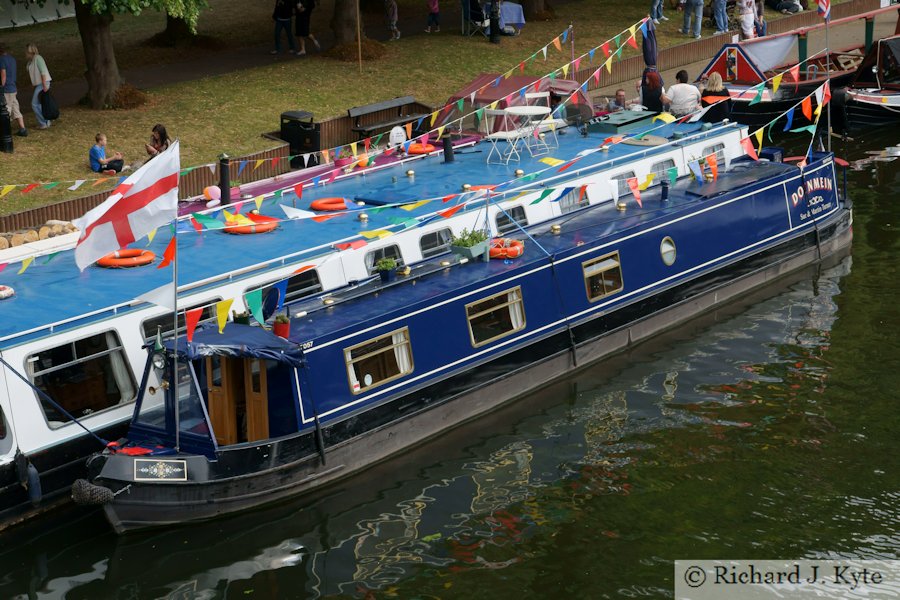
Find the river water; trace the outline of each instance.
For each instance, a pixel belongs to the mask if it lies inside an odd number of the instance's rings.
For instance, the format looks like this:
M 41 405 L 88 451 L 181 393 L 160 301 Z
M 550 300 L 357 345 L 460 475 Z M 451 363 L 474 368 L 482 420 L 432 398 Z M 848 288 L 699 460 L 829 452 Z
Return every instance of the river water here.
M 0 539 L 0 598 L 489 598 L 671 598 L 674 559 L 900 558 L 900 433 L 896 400 L 900 386 L 900 281 L 900 184 L 898 164 L 869 154 L 900 140 L 871 134 L 862 145 L 836 142 L 835 152 L 854 162 L 847 181 L 855 209 L 853 253 L 838 263 L 808 270 L 516 402 L 502 410 L 313 497 L 205 525 L 117 538 L 99 515 L 72 510 Z

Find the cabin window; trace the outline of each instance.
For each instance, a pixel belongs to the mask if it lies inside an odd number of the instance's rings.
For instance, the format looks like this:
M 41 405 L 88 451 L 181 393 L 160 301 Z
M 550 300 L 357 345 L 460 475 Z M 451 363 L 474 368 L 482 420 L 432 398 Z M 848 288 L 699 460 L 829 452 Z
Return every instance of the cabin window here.
M 398 267 L 404 264 L 400 250 L 398 245 L 394 244 L 368 252 L 365 257 L 365 263 L 369 274 L 373 276 L 376 272 L 375 265 L 379 260 L 386 258 L 392 258 L 397 262 Z
M 706 158 L 705 157 L 711 154 L 715 154 L 716 156 L 717 163 L 720 167 L 724 166 L 725 162 L 725 158 L 724 151 L 725 147 L 724 143 L 718 143 L 711 146 L 704 148 L 702 153 L 702 157 Z
M 676 247 L 672 237 L 667 236 L 661 241 L 660 250 L 661 257 L 665 265 L 669 266 L 673 265 L 676 259 Z
M 612 180 L 616 181 L 617 183 L 618 196 L 623 196 L 632 192 L 626 180 L 636 177 L 635 172 L 631 171 L 627 172 L 621 173 L 612 177 Z
M 6 454 L 12 449 L 12 436 L 9 435 L 7 425 L 2 407 L 0 407 L 0 457 Z
M 145 341 L 149 341 L 156 337 L 158 331 L 161 331 L 163 338 L 172 336 L 173 319 L 172 314 L 168 313 L 163 315 L 145 320 L 142 324 L 143 334 Z M 179 306 L 178 321 L 178 327 L 179 335 L 183 334 L 186 330 L 185 313 L 198 308 L 204 309 L 197 325 L 216 320 L 215 307 L 215 303 L 221 300 L 221 298 L 215 298 L 204 302 L 187 307 L 181 311 Z
M 520 227 L 526 227 L 528 222 L 525 210 L 522 206 L 516 206 L 506 209 L 506 213 L 499 213 L 496 218 L 497 232 L 501 234 L 517 230 Z
M 573 189 L 559 198 L 559 203 L 562 214 L 568 213 L 589 205 L 589 202 L 586 191 L 583 187 L 580 186 Z
M 30 356 L 26 362 L 26 371 L 33 384 L 75 417 L 81 417 L 135 400 L 136 384 L 118 336 L 114 331 L 108 331 L 67 343 Z M 41 398 L 41 405 L 51 428 L 58 428 L 71 420 L 51 404 Z
M 445 253 L 449 250 L 452 234 L 451 229 L 446 228 L 433 232 L 427 233 L 421 236 L 420 241 L 420 248 L 424 259 Z
M 382 384 L 413 372 L 413 362 L 408 327 L 398 330 L 344 350 L 351 391 L 355 394 L 362 393 Z
M 669 181 L 669 169 L 675 167 L 675 163 L 673 159 L 666 159 L 652 165 L 651 172 L 654 176 L 652 184 L 656 185 L 661 184 L 662 180 Z
M 309 269 L 300 273 L 293 275 L 287 279 L 287 284 L 284 301 L 292 301 L 312 295 L 322 291 L 322 286 L 316 269 Z M 283 280 L 280 280 L 262 287 L 262 297 L 265 299 L 269 291 Z M 249 292 L 253 290 L 246 290 Z
M 478 347 L 521 330 L 525 327 L 525 315 L 521 288 L 517 287 L 512 289 L 479 301 L 466 305 L 466 312 L 469 324 L 470 336 L 473 347 Z
M 623 290 L 623 282 L 618 251 L 583 263 L 583 269 L 588 299 L 595 301 Z

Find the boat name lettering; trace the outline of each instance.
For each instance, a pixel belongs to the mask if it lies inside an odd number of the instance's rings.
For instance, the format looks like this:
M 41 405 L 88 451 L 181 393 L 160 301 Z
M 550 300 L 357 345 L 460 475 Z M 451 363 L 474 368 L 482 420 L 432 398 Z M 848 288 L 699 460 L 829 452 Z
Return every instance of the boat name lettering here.
M 303 343 L 302 342 L 301 346 L 301 350 L 307 350 L 313 347 L 314 343 L 314 341 L 307 341 Z
M 799 216 L 800 220 L 802 221 L 826 211 L 832 210 L 833 205 L 833 201 L 831 200 L 826 201 L 824 197 L 820 196 L 811 197 L 808 203 L 809 209 L 803 212 Z
M 187 481 L 187 465 L 185 460 L 139 459 L 134 459 L 134 481 L 155 481 L 166 480 Z
M 814 177 L 809 179 L 805 182 L 807 195 L 812 195 L 813 192 L 823 190 L 831 191 L 833 188 L 833 180 L 829 177 Z

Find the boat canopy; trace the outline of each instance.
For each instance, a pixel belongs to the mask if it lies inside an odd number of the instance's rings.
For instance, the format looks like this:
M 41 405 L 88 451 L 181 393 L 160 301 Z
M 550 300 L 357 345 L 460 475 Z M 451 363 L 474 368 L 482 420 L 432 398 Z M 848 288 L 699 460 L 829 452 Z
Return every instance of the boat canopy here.
M 220 334 L 215 326 L 200 327 L 195 330 L 191 343 L 183 336 L 178 338 L 178 353 L 192 360 L 215 355 L 237 357 L 249 357 L 280 362 L 296 367 L 302 364 L 302 355 L 297 345 L 277 336 L 261 327 L 230 323 Z M 166 340 L 165 345 L 170 352 L 173 348 L 173 340 Z
M 880 40 L 870 48 L 860 65 L 850 87 L 857 88 L 900 89 L 900 36 L 894 36 Z
M 701 72 L 698 79 L 704 79 L 714 72 L 718 72 L 725 82 L 732 82 L 750 84 L 757 84 L 767 79 L 765 73 L 785 63 L 788 56 L 796 45 L 796 36 L 770 36 L 738 43 L 725 44 Z

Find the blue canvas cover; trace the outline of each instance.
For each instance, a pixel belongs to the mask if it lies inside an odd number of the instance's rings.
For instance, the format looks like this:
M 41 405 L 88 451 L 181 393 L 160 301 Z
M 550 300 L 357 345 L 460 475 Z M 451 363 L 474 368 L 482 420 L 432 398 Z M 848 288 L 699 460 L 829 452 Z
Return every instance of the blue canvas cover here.
M 184 335 L 178 338 L 178 352 L 191 360 L 216 355 L 238 357 L 251 357 L 280 362 L 297 367 L 301 365 L 302 355 L 298 346 L 260 327 L 233 323 L 228 323 L 221 335 L 216 326 L 199 327 L 194 331 L 193 341 L 189 343 Z M 173 340 L 166 340 L 165 345 L 170 352 L 173 347 Z

